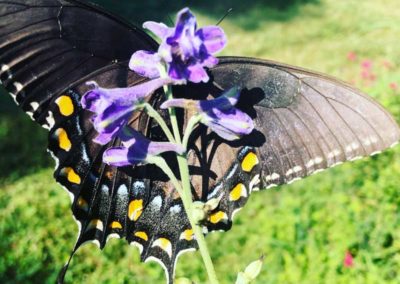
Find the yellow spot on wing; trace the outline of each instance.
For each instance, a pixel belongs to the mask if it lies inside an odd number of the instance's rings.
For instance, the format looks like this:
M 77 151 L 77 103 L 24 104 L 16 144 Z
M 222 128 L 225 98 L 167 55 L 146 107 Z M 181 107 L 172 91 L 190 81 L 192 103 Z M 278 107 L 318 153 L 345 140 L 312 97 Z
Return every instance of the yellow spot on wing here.
M 159 247 L 166 252 L 169 256 L 170 258 L 172 255 L 172 245 L 170 241 L 168 239 L 164 238 L 159 238 L 153 243 L 152 247 L 158 246 Z
M 128 210 L 128 215 L 129 219 L 136 222 L 141 215 L 143 210 L 143 200 L 139 199 L 141 200 L 134 200 L 130 202 Z
M 110 228 L 115 229 L 122 229 L 122 227 L 121 223 L 117 221 L 113 221 L 110 225 Z
M 137 233 L 136 231 L 134 235 L 139 238 L 143 239 L 144 241 L 148 241 L 148 234 L 147 236 L 146 232 L 142 231 L 138 231 Z
M 246 172 L 250 172 L 254 167 L 256 165 L 259 163 L 257 155 L 253 152 L 249 152 L 244 158 L 241 165 L 242 165 L 242 169 Z
M 95 228 L 101 231 L 103 231 L 104 227 L 103 226 L 103 222 L 99 219 L 95 219 L 91 220 L 86 230 L 87 231 L 88 231 Z
M 247 195 L 245 186 L 241 183 L 239 183 L 231 190 L 229 199 L 231 200 L 229 201 L 236 201 L 240 199 L 243 195 L 245 197 Z
M 70 167 L 67 167 L 61 170 L 62 175 L 63 174 L 66 175 L 67 178 L 69 182 L 77 184 L 79 184 L 81 183 L 81 179 L 79 175 Z
M 81 197 L 79 197 L 77 201 L 77 203 L 78 207 L 85 211 L 88 211 L 89 207 L 87 201 L 85 200 Z
M 188 241 L 189 241 L 193 240 L 194 236 L 194 233 L 192 229 L 188 229 L 186 230 L 180 235 L 180 239 L 184 239 Z
M 214 213 L 209 216 L 209 219 L 211 223 L 216 224 L 224 220 L 227 220 L 228 218 L 226 214 L 222 211 L 219 211 Z
M 63 128 L 60 128 L 56 130 L 55 134 L 57 135 L 59 143 L 59 147 L 64 150 L 68 152 L 71 148 L 72 145 L 67 133 Z
M 74 110 L 74 106 L 72 100 L 69 96 L 64 95 L 62 96 L 61 96 L 55 101 L 59 108 L 60 113 L 64 116 L 69 116 L 73 114 Z

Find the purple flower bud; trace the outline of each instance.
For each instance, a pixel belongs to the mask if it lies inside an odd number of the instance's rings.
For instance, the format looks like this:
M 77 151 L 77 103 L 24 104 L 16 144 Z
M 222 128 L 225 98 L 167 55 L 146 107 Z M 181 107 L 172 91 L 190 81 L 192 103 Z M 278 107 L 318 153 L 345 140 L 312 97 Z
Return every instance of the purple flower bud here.
M 119 136 L 122 142 L 122 146 L 109 148 L 103 153 L 103 161 L 110 165 L 120 167 L 132 165 L 140 163 L 146 163 L 148 158 L 152 156 L 156 156 L 163 153 L 172 151 L 181 154 L 185 151 L 181 145 L 168 142 L 155 142 L 151 141 L 141 134 L 133 129 L 126 126 L 120 133 Z
M 244 112 L 234 107 L 238 101 L 240 93 L 237 88 L 232 88 L 216 99 L 208 100 L 202 100 L 198 101 L 183 99 L 172 99 L 165 102 L 160 106 L 163 109 L 171 107 L 189 108 L 193 108 L 198 112 L 201 117 L 200 121 L 221 137 L 227 140 L 232 140 L 239 139 L 241 136 L 249 134 L 253 131 L 254 127 L 252 119 Z
M 132 116 L 133 112 L 143 103 L 146 97 L 150 95 L 156 90 L 166 84 L 170 83 L 171 79 L 157 79 L 127 88 L 122 88 L 108 89 L 99 87 L 97 83 L 93 81 L 86 83 L 94 88 L 83 95 L 81 101 L 82 107 L 90 111 L 95 113 L 92 119 L 95 128 L 99 135 L 93 140 L 97 143 L 104 145 L 111 141 L 119 132 L 129 120 Z

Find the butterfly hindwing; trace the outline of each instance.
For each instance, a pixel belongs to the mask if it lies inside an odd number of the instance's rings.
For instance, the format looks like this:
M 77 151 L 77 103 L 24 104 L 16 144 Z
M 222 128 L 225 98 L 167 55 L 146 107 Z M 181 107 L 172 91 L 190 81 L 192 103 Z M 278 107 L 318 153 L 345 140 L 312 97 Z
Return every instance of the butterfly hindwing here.
M 204 94 L 218 97 L 223 91 L 238 85 L 242 90 L 238 107 L 245 111 L 255 120 L 255 131 L 237 142 L 222 141 L 214 135 L 206 134 L 205 129 L 198 137 L 192 152 L 191 163 L 195 168 L 200 166 L 203 180 L 196 178 L 198 170 L 194 171 L 194 181 L 198 191 L 206 191 L 208 198 L 221 198 L 220 206 L 213 211 L 207 223 L 210 230 L 225 230 L 230 228 L 233 214 L 244 205 L 250 193 L 255 190 L 269 188 L 283 184 L 291 183 L 302 178 L 345 162 L 376 154 L 389 147 L 396 145 L 400 138 L 400 130 L 393 117 L 376 102 L 356 89 L 327 76 L 295 67 L 269 61 L 249 58 L 223 57 L 217 66 L 210 70 L 211 81 L 198 87 L 190 86 L 178 92 L 187 93 L 191 91 L 193 97 Z M 208 151 L 196 149 L 200 146 L 207 147 Z M 215 225 L 210 220 L 218 221 Z M 206 176 L 207 182 L 203 181 Z
M 142 261 L 157 260 L 166 270 L 168 279 L 172 281 L 176 259 L 181 252 L 197 247 L 191 233 L 181 236 L 186 231 L 191 229 L 181 201 L 174 188 L 164 175 L 161 170 L 154 166 L 138 166 L 118 168 L 106 165 L 102 161 L 102 155 L 106 148 L 121 145 L 117 139 L 104 146 L 97 144 L 92 141 L 97 134 L 90 122 L 90 113 L 82 109 L 80 98 L 89 88 L 84 82 L 71 87 L 63 96 L 70 98 L 77 111 L 70 119 L 56 119 L 49 135 L 49 151 L 58 160 L 55 175 L 56 180 L 67 189 L 72 197 L 72 212 L 80 228 L 78 239 L 72 254 L 83 244 L 90 241 L 103 248 L 111 237 L 124 238 L 130 243 L 139 247 Z M 92 75 L 88 80 L 94 80 L 103 86 L 110 88 L 131 86 L 140 83 L 144 80 L 121 63 L 104 68 Z M 151 136 L 157 134 L 150 132 L 152 123 L 144 113 L 138 112 L 136 116 L 132 118 L 130 125 L 143 133 Z M 58 105 L 52 105 L 57 118 Z M 63 279 L 68 263 L 59 280 Z M 157 93 L 154 97 L 161 95 Z

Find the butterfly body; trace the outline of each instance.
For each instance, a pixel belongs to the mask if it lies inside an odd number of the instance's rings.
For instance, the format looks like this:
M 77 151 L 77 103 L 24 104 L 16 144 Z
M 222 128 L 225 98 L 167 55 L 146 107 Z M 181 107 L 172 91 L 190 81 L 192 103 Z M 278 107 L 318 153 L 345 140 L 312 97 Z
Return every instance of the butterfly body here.
M 26 1 L 0 1 L 0 81 L 21 108 L 43 127 L 49 130 L 49 151 L 56 160 L 55 179 L 66 188 L 72 199 L 71 209 L 80 229 L 74 252 L 85 242 L 93 241 L 103 248 L 111 237 L 125 238 L 129 243 L 139 247 L 142 261 L 154 259 L 160 262 L 166 270 L 168 278 L 172 282 L 176 260 L 182 252 L 195 249 L 197 245 L 181 201 L 172 184 L 162 172 L 154 166 L 112 167 L 102 162 L 102 155 L 107 146 L 120 145 L 117 138 L 105 146 L 92 142 L 96 134 L 90 119 L 91 113 L 81 107 L 81 97 L 88 90 L 87 81 L 95 81 L 107 88 L 126 87 L 139 84 L 147 80 L 129 70 L 127 61 L 135 50 L 157 50 L 158 44 L 141 30 L 93 6 L 78 1 L 30 0 Z M 400 131 L 394 119 L 377 103 L 359 91 L 332 78 L 299 68 L 270 61 L 250 58 L 222 57 L 219 64 L 208 72 L 211 79 L 207 84 L 181 86 L 174 88 L 177 96 L 196 99 L 219 96 L 223 90 L 238 86 L 242 91 L 238 107 L 253 118 L 256 130 L 236 142 L 226 141 L 209 132 L 203 127 L 198 127 L 190 141 L 188 155 L 193 193 L 196 200 L 207 201 L 213 198 L 220 199 L 219 206 L 209 214 L 202 224 L 205 232 L 231 229 L 233 215 L 243 207 L 250 195 L 254 191 L 292 182 L 344 162 L 377 153 L 395 144 L 400 138 Z M 131 119 L 130 125 L 150 138 L 166 139 L 146 114 L 138 112 Z M 157 108 L 165 99 L 162 91 L 155 93 L 148 101 Z M 181 112 L 179 118 L 181 127 L 187 123 L 187 113 Z M 171 167 L 177 173 L 177 165 Z

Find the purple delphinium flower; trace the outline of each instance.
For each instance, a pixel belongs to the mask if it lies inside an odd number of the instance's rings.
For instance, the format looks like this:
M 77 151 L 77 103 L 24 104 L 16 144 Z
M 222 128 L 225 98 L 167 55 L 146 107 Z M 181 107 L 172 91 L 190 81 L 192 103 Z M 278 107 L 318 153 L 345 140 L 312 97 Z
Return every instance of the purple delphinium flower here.
M 127 88 L 122 88 L 108 89 L 99 87 L 97 83 L 93 81 L 86 83 L 93 88 L 86 93 L 85 93 L 81 100 L 83 108 L 95 113 L 92 118 L 92 120 L 94 127 L 98 133 L 98 135 L 94 140 L 96 143 L 104 145 L 111 141 L 128 122 L 131 117 L 133 112 L 143 103 L 146 97 L 165 84 L 170 82 L 171 80 L 167 78 L 165 79 L 160 78 Z
M 163 75 L 160 71 L 164 64 L 168 67 L 167 70 L 169 78 L 180 81 L 187 80 L 196 83 L 209 81 L 209 77 L 204 68 L 206 67 L 210 68 L 216 65 L 219 61 L 212 54 L 219 52 L 225 47 L 227 39 L 224 32 L 219 26 L 209 26 L 197 29 L 196 19 L 187 7 L 178 12 L 177 21 L 175 27 L 171 28 L 162 23 L 150 22 L 145 22 L 143 27 L 151 31 L 162 40 L 157 53 L 142 51 L 135 52 L 132 57 L 129 65 L 132 70 L 143 76 L 150 78 L 156 78 Z
M 126 127 L 118 134 L 123 146 L 108 148 L 103 155 L 103 161 L 107 164 L 114 166 L 120 167 L 149 162 L 149 157 L 156 156 L 162 153 L 172 151 L 181 154 L 184 152 L 184 148 L 180 145 L 168 142 L 154 142 L 148 139 L 140 133 L 130 127 Z
M 193 108 L 200 114 L 200 122 L 208 126 L 213 131 L 217 133 L 221 137 L 227 140 L 232 140 L 239 139 L 241 136 L 249 134 L 253 131 L 254 127 L 252 119 L 245 113 L 235 107 L 240 95 L 238 88 L 232 88 L 216 99 L 208 100 L 202 100 L 198 101 L 183 99 L 172 99 L 165 102 L 159 107 L 164 108 L 174 107 L 187 108 Z

